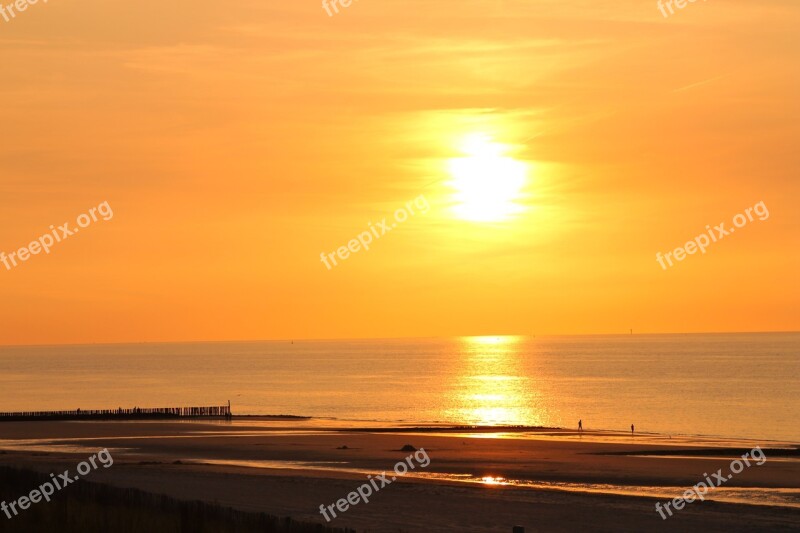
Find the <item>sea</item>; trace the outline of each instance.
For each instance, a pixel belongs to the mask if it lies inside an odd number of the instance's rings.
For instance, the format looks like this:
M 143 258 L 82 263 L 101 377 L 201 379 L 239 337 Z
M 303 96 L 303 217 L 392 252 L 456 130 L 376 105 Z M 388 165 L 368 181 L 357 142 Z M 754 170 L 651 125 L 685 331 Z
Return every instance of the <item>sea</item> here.
M 223 405 L 230 401 L 235 415 L 286 415 L 309 416 L 351 424 L 420 425 L 446 423 L 465 425 L 516 425 L 575 428 L 581 419 L 584 429 L 629 431 L 633 423 L 637 433 L 760 439 L 800 443 L 800 333 L 741 333 L 733 334 L 608 335 L 598 336 L 500 336 L 371 340 L 228 342 L 0 347 L 0 411 L 98 409 Z

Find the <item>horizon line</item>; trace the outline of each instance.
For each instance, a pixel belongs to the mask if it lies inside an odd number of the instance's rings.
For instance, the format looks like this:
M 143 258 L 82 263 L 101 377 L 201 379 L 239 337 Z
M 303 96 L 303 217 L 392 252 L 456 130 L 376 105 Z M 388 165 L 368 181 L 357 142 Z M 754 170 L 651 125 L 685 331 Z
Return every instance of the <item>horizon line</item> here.
M 197 340 L 151 341 L 82 342 L 60 343 L 34 343 L 0 344 L 0 348 L 25 347 L 85 346 L 106 346 L 148 344 L 152 345 L 173 344 L 255 343 L 292 342 L 296 341 L 305 342 L 386 341 L 421 339 L 447 339 L 493 337 L 522 337 L 527 338 L 546 337 L 578 337 L 619 336 L 623 337 L 640 336 L 675 335 L 705 335 L 768 334 L 781 334 L 800 333 L 798 330 L 772 330 L 768 331 L 711 331 L 677 332 L 621 333 L 572 333 L 568 334 L 560 333 L 530 334 L 481 334 L 459 335 L 386 337 L 351 337 L 329 338 L 290 338 L 256 339 Z

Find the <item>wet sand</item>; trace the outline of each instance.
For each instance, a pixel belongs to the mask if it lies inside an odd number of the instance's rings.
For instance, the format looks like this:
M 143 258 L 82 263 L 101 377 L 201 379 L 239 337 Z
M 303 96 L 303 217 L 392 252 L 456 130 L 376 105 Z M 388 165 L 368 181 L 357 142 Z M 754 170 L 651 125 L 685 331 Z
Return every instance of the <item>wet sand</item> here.
M 399 450 L 406 443 L 425 450 L 431 462 L 375 493 L 368 504 L 358 503 L 332 521 L 331 525 L 374 531 L 441 531 L 510 532 L 513 525 L 524 525 L 527 531 L 673 531 L 677 530 L 732 531 L 787 531 L 800 528 L 800 459 L 793 443 L 638 435 L 608 432 L 577 432 L 562 430 L 449 428 L 354 428 L 342 423 L 320 420 L 285 420 L 249 418 L 226 423 L 186 422 L 70 422 L 0 423 L 0 464 L 30 465 L 46 472 L 64 471 L 102 448 L 111 450 L 115 465 L 88 474 L 92 480 L 190 499 L 214 501 L 244 510 L 261 511 L 308 521 L 326 522 L 319 512 L 320 504 L 331 505 L 366 481 L 368 475 L 388 471 L 410 454 Z M 758 445 L 768 457 L 763 465 L 746 468 L 706 496 L 707 501 L 691 503 L 664 521 L 654 508 L 656 501 L 666 502 L 719 469 L 729 473 L 730 461 Z

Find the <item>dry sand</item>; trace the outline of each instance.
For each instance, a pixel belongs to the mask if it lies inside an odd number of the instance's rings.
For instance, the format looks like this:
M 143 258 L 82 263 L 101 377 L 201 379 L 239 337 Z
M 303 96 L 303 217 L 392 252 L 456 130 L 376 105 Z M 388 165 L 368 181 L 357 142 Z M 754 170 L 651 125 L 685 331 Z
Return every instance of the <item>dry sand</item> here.
M 99 449 L 110 448 L 115 460 L 113 467 L 90 473 L 88 479 L 184 498 L 215 501 L 241 509 L 261 511 L 308 521 L 324 522 L 318 506 L 332 504 L 365 482 L 368 474 L 388 471 L 410 454 L 398 451 L 406 443 L 425 449 L 431 461 L 427 468 L 416 467 L 420 477 L 405 476 L 373 495 L 369 504 L 358 503 L 333 521 L 334 525 L 378 532 L 417 531 L 510 532 L 513 525 L 524 525 L 527 531 L 787 531 L 800 529 L 800 460 L 795 447 L 787 443 L 689 438 L 599 432 L 579 434 L 562 430 L 448 430 L 444 428 L 345 428 L 317 420 L 302 421 L 245 419 L 227 423 L 181 422 L 90 422 L 0 423 L 0 464 L 31 465 L 49 473 L 70 468 Z M 655 502 L 671 499 L 719 469 L 729 473 L 730 460 L 759 445 L 768 456 L 765 464 L 746 468 L 710 496 L 749 504 L 716 501 L 694 502 L 664 521 L 654 509 Z M 478 483 L 487 476 L 522 481 L 528 486 Z

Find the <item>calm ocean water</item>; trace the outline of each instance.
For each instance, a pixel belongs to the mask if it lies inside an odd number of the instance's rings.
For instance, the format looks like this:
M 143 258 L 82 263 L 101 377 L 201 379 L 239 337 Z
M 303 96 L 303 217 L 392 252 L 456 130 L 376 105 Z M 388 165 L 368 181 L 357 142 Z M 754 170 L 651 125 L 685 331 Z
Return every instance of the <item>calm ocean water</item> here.
M 738 334 L 523 337 L 333 341 L 101 345 L 30 347 L 0 347 L 0 410 L 40 410 L 225 404 L 230 399 L 236 414 L 289 414 L 393 422 L 451 422 L 477 424 L 521 424 L 574 427 L 580 417 L 587 429 L 625 429 L 635 422 L 638 431 L 790 440 L 800 442 L 800 333 Z

